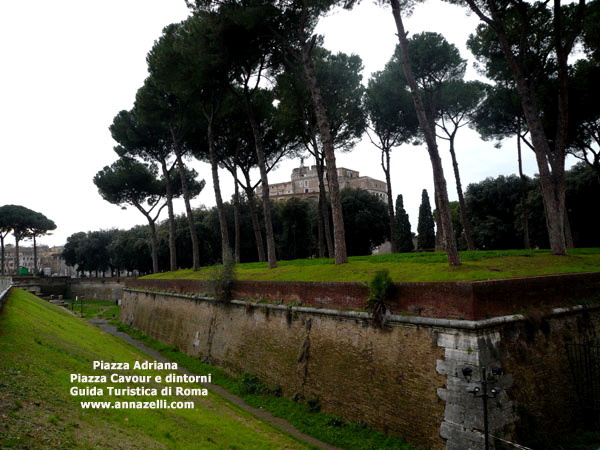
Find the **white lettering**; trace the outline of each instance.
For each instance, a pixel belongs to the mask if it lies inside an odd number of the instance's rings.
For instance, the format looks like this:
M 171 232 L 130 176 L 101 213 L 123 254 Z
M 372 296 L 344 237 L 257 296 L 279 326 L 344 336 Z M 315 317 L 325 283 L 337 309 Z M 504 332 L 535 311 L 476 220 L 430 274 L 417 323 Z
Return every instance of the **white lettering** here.
M 90 387 L 81 388 L 74 386 L 70 388 L 70 392 L 72 396 L 102 396 L 104 391 L 100 388 L 94 387 L 90 388 Z
M 177 370 L 177 363 L 166 363 L 154 361 L 150 362 L 146 360 L 142 362 L 136 361 L 134 364 L 134 369 L 141 370 Z
M 77 374 L 71 374 L 70 377 L 71 382 L 86 383 L 106 383 L 107 379 L 105 375 L 99 375 L 89 376 Z
M 190 389 L 186 388 L 176 387 L 175 392 L 176 395 L 191 396 L 207 396 L 208 394 L 208 390 L 206 389 Z
M 139 375 L 128 376 L 130 375 L 124 375 L 126 376 L 116 374 L 112 374 L 110 378 L 111 382 L 118 383 L 149 383 L 151 380 L 151 376 L 143 375 L 137 376 Z
M 165 379 L 165 383 L 211 383 L 211 374 L 206 376 L 194 375 L 188 375 L 186 374 L 182 375 L 168 374 Z
M 129 370 L 129 363 L 125 362 L 125 363 L 116 362 L 94 361 L 93 362 L 93 368 L 94 370 L 98 369 L 107 370 Z

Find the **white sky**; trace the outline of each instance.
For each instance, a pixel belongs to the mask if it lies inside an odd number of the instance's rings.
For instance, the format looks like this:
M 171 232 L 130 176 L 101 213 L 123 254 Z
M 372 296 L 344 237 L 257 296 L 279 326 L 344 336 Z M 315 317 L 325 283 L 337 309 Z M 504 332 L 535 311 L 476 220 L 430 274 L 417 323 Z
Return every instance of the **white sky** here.
M 57 224 L 55 232 L 38 240 L 40 244 L 61 245 L 75 232 L 114 228 L 126 229 L 146 221 L 132 206 L 126 210 L 102 200 L 92 180 L 97 172 L 117 159 L 108 128 L 118 111 L 132 108 L 135 94 L 147 75 L 145 57 L 165 25 L 185 19 L 188 13 L 184 0 L 106 0 L 99 2 L 80 0 L 3 0 L 0 4 L 0 162 L 0 204 L 18 204 L 43 213 Z M 382 69 L 393 53 L 397 40 L 393 18 L 389 6 L 381 7 L 366 0 L 352 11 L 332 14 L 321 21 L 317 32 L 325 35 L 325 48 L 357 54 L 363 58 L 365 82 L 371 72 Z M 465 129 L 458 133 L 456 145 L 463 187 L 489 176 L 515 173 L 517 169 L 515 144 L 511 141 L 501 150 L 494 148 L 493 143 L 480 141 L 475 133 Z M 394 150 L 392 157 L 392 195 L 402 194 L 414 231 L 416 227 L 422 188 L 427 190 L 433 200 L 431 166 L 425 148 L 408 145 Z M 427 0 L 404 24 L 410 34 L 426 31 L 438 31 L 459 48 L 463 57 L 472 59 L 464 45 L 478 21 L 461 9 L 436 0 Z M 365 138 L 352 153 L 338 155 L 337 166 L 360 170 L 361 174 L 384 180 L 379 151 Z M 192 202 L 194 207 L 215 205 L 209 165 L 197 162 L 193 165 L 207 183 L 203 193 Z M 271 183 L 287 181 L 299 161 L 285 161 L 269 177 Z M 440 141 L 450 198 L 455 201 L 457 196 L 446 144 Z M 221 171 L 221 182 L 225 200 L 234 192 L 231 176 Z M 525 173 L 532 175 L 537 172 L 532 151 L 525 158 Z M 467 77 L 472 78 L 477 75 L 470 65 Z

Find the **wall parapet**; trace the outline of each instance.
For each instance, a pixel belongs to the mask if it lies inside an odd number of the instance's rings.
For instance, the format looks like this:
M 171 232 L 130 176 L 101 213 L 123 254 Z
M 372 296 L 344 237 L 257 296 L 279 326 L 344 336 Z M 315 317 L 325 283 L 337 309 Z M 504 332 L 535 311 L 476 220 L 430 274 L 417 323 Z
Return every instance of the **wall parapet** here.
M 13 285 L 13 281 L 11 277 L 0 277 L 0 310 L 1 312 L 5 301 L 5 299 L 10 291 L 10 290 Z
M 394 313 L 414 315 L 433 318 L 445 318 L 463 320 L 481 320 L 491 317 L 511 315 L 528 308 L 546 308 L 557 307 L 576 299 L 591 297 L 600 293 L 600 271 L 589 273 L 564 274 L 522 278 L 447 282 L 412 282 L 394 283 L 395 291 L 389 303 Z M 361 310 L 365 308 L 368 288 L 364 283 L 350 282 L 298 282 L 276 281 L 236 281 L 233 291 L 234 298 L 257 300 L 262 299 L 273 302 L 301 304 L 305 306 L 333 309 L 350 309 Z M 176 293 L 207 294 L 210 290 L 209 282 L 197 280 L 128 279 L 125 283 L 125 287 L 155 290 Z
M 385 318 L 385 326 L 393 326 L 398 324 L 424 326 L 436 328 L 446 328 L 471 331 L 476 332 L 500 326 L 522 322 L 528 319 L 525 314 L 518 314 L 494 317 L 489 319 L 475 320 L 446 319 L 430 317 L 388 314 Z M 372 314 L 363 311 L 342 310 L 289 305 L 254 302 L 248 300 L 231 300 L 229 304 L 246 307 L 259 308 L 264 308 L 277 311 L 308 314 L 309 315 L 320 315 L 334 318 L 364 321 L 368 323 L 372 320 Z M 547 316 L 557 316 L 587 311 L 600 310 L 600 304 L 588 306 L 576 305 L 569 307 L 550 308 L 546 313 Z M 216 304 L 224 304 L 215 298 L 205 295 L 174 293 L 167 293 L 170 297 L 193 301 L 199 301 L 212 302 Z M 124 288 L 122 292 L 137 292 L 149 295 L 156 294 L 158 291 L 132 288 Z

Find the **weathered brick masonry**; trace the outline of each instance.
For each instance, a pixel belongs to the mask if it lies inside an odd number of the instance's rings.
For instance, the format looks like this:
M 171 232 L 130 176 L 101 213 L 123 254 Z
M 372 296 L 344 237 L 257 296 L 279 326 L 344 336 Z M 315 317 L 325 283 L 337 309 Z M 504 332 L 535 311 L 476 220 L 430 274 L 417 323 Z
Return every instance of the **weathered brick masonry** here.
M 122 321 L 167 344 L 176 346 L 186 353 L 219 365 L 236 373 L 251 372 L 271 386 L 281 386 L 286 396 L 300 394 L 305 398 L 317 397 L 325 411 L 352 421 L 364 421 L 381 430 L 398 433 L 428 449 L 445 449 L 439 430 L 445 407 L 436 390 L 444 385 L 443 377 L 435 373 L 436 361 L 443 357 L 443 350 L 436 345 L 436 333 L 430 328 L 413 325 L 396 326 L 382 332 L 368 325 L 366 313 L 338 313 L 306 308 L 291 308 L 275 305 L 233 303 L 227 306 L 213 301 L 155 292 L 126 290 L 121 315 Z
M 141 291 L 143 281 L 139 281 L 136 289 L 125 288 L 121 317 L 122 321 L 169 345 L 175 345 L 185 352 L 227 368 L 235 373 L 252 372 L 272 386 L 280 385 L 286 395 L 302 394 L 305 398 L 318 397 L 325 411 L 355 421 L 362 420 L 379 429 L 400 434 L 424 449 L 483 449 L 481 401 L 467 392 L 461 369 L 467 365 L 500 365 L 505 373 L 498 382 L 505 388 L 497 399 L 490 402 L 490 429 L 494 435 L 514 440 L 535 430 L 527 429 L 533 416 L 541 429 L 551 434 L 574 429 L 580 411 L 564 347 L 566 341 L 597 335 L 600 330 L 600 310 L 596 307 L 562 309 L 533 309 L 524 315 L 510 315 L 475 321 L 432 318 L 409 315 L 391 317 L 383 331 L 369 325 L 369 314 L 362 312 L 235 301 L 225 305 L 198 295 L 158 292 L 154 282 Z M 199 285 L 173 283 L 170 289 L 194 292 Z M 342 298 L 352 298 L 358 286 L 343 291 Z M 510 291 L 509 287 L 496 285 L 499 291 Z M 489 283 L 482 288 L 494 291 Z M 526 299 L 531 294 L 520 292 Z
M 436 318 L 475 320 L 515 313 L 530 307 L 546 307 L 562 305 L 574 299 L 586 298 L 600 293 L 600 273 L 570 274 L 496 280 L 453 282 L 394 283 L 395 291 L 390 303 L 395 314 L 405 313 Z M 263 299 L 287 304 L 292 303 L 308 306 L 337 309 L 364 309 L 368 289 L 363 283 L 341 282 L 265 282 L 237 281 L 234 290 L 234 298 L 256 300 Z M 207 294 L 210 290 L 207 282 L 195 280 L 144 280 L 132 279 L 126 281 L 126 287 L 147 289 L 188 294 Z
M 121 299 L 123 295 L 123 288 L 124 284 L 122 279 L 111 278 L 111 279 L 92 278 L 90 279 L 79 279 L 75 282 L 70 282 L 68 285 L 67 297 L 73 299 L 77 296 L 88 299 L 109 300 L 115 301 Z

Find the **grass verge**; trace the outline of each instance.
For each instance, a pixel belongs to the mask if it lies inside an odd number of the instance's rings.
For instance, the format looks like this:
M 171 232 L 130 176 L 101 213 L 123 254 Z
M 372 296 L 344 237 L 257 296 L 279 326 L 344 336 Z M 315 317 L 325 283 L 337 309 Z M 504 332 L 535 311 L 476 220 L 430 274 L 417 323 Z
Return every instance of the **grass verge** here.
M 76 315 L 89 319 L 91 318 L 112 319 L 118 317 L 120 308 L 114 301 L 110 300 L 84 299 L 76 300 L 68 299 L 64 301 L 68 302 L 68 309 Z
M 600 248 L 569 250 L 569 256 L 556 256 L 551 254 L 549 250 L 526 250 L 480 251 L 461 252 L 462 265 L 457 267 L 449 266 L 445 252 L 374 255 L 349 258 L 349 264 L 335 265 L 333 260 L 320 258 L 278 262 L 278 268 L 269 269 L 267 263 L 246 263 L 236 265 L 236 278 L 240 280 L 269 281 L 370 281 L 377 271 L 387 270 L 394 282 L 469 281 L 569 273 L 594 272 L 600 271 Z M 215 270 L 211 267 L 205 267 L 197 271 L 185 270 L 155 274 L 143 278 L 152 279 L 192 279 L 209 280 Z
M 116 449 L 161 449 L 298 449 L 307 447 L 215 395 L 150 397 L 146 396 L 108 395 L 108 386 L 158 388 L 166 386 L 153 380 L 148 383 L 114 383 L 110 381 L 110 374 L 129 375 L 167 376 L 167 372 L 154 370 L 93 370 L 92 361 L 129 363 L 132 368 L 135 361 L 144 362 L 147 358 L 143 353 L 120 340 L 101 331 L 59 307 L 50 304 L 20 289 L 12 289 L 0 318 L 0 438 L 2 448 L 25 448 L 38 449 L 55 448 Z M 110 409 L 104 408 L 82 409 L 81 401 L 127 402 L 151 401 L 162 398 L 168 401 L 190 401 L 194 403 L 194 409 Z M 71 383 L 71 374 L 94 375 L 106 375 L 109 381 L 105 383 Z M 69 392 L 73 386 L 103 388 L 103 396 L 74 396 Z

